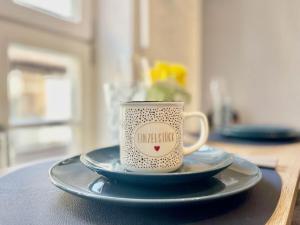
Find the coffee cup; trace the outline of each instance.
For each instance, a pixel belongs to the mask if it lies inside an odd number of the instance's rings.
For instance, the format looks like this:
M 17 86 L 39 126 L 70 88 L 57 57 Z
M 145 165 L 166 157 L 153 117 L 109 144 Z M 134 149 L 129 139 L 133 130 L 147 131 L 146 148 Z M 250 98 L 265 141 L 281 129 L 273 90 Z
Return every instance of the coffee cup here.
M 142 102 L 128 102 L 121 104 L 120 115 L 120 161 L 123 167 L 129 171 L 155 173 L 170 172 L 176 170 L 182 165 L 183 157 L 197 150 L 206 143 L 209 131 L 207 119 L 204 113 L 200 112 L 184 112 L 184 102 L 150 102 L 144 101 Z M 185 147 L 183 144 L 183 128 L 184 120 L 191 117 L 195 117 L 199 119 L 200 129 L 200 135 L 196 143 L 191 146 Z

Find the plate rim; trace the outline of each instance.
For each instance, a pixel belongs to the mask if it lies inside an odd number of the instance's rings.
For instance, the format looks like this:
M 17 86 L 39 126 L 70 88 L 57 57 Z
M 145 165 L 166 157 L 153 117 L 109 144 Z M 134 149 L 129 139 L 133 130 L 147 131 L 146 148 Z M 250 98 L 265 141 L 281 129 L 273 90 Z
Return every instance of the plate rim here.
M 262 173 L 260 169 L 254 164 L 244 159 L 246 161 L 252 164 L 256 167 L 258 172 L 251 178 L 256 177 L 256 180 L 249 184 L 237 189 L 224 193 L 215 194 L 206 196 L 190 197 L 171 199 L 162 199 L 156 198 L 152 199 L 130 198 L 119 197 L 115 197 L 99 195 L 95 193 L 89 193 L 86 191 L 81 191 L 77 188 L 71 185 L 67 185 L 62 181 L 56 178 L 53 174 L 53 169 L 64 161 L 77 158 L 80 163 L 79 155 L 71 157 L 61 160 L 57 162 L 52 166 L 50 168 L 48 172 L 49 177 L 52 184 L 62 190 L 74 195 L 91 199 L 110 202 L 118 203 L 131 204 L 145 204 L 149 205 L 154 204 L 161 203 L 165 205 L 168 204 L 189 203 L 198 202 L 202 202 L 214 200 L 232 196 L 248 190 L 255 186 L 259 182 L 261 181 L 262 177 Z M 230 168 L 225 168 L 228 169 Z
M 296 138 L 300 137 L 300 132 L 296 129 L 282 126 L 262 125 L 241 124 L 237 125 L 227 126 L 219 130 L 216 132 L 225 137 L 245 138 L 250 139 L 289 139 Z M 264 133 L 260 133 L 255 135 L 254 136 L 252 131 L 246 131 L 246 129 L 250 128 L 258 128 L 256 129 L 263 128 L 267 128 L 265 127 L 272 129 L 282 129 L 286 130 L 282 132 L 285 134 L 283 136 L 281 131 L 281 134 L 275 133 L 277 134 Z M 240 132 L 238 131 L 243 129 L 245 129 L 244 131 Z
M 124 176 L 124 175 L 129 176 L 141 176 L 157 177 L 162 176 L 160 177 L 169 176 L 178 176 L 193 175 L 202 173 L 206 173 L 215 171 L 219 169 L 225 169 L 230 166 L 233 162 L 235 157 L 234 154 L 224 151 L 219 148 L 206 145 L 205 146 L 205 147 L 212 148 L 222 152 L 226 154 L 229 157 L 223 161 L 227 161 L 227 162 L 220 165 L 220 164 L 215 167 L 208 169 L 204 171 L 198 171 L 182 172 L 158 173 L 138 172 L 130 171 L 126 172 L 109 170 L 102 167 L 97 166 L 92 162 L 96 160 L 89 159 L 87 158 L 91 158 L 86 155 L 92 152 L 101 150 L 101 148 L 93 150 L 87 153 L 81 154 L 80 156 L 80 160 L 87 168 L 92 169 L 99 171 L 103 171 L 108 173 L 121 175 Z M 110 147 L 113 148 L 119 146 L 117 145 L 113 146 Z M 200 152 L 202 151 L 200 150 L 196 150 Z

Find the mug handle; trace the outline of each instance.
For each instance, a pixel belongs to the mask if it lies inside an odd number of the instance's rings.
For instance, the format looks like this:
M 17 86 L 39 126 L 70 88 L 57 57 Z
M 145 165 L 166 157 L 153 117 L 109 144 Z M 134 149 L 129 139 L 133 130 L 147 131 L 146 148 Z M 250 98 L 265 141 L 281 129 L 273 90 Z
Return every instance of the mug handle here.
M 190 154 L 195 151 L 199 149 L 200 147 L 204 145 L 207 140 L 209 131 L 209 128 L 207 119 L 206 115 L 201 112 L 183 112 L 183 116 L 185 120 L 186 118 L 191 117 L 198 117 L 200 120 L 200 129 L 201 133 L 200 136 L 198 140 L 194 145 L 186 147 L 183 147 L 183 154 L 185 155 Z

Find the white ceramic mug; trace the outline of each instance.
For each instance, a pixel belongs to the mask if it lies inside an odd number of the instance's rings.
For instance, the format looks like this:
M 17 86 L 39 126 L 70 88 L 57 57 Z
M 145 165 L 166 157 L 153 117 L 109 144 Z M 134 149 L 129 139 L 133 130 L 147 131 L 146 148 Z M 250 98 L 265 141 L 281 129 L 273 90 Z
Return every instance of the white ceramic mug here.
M 169 172 L 178 169 L 182 164 L 183 156 L 191 153 L 199 149 L 207 140 L 209 130 L 206 116 L 200 112 L 184 112 L 184 102 L 146 102 L 129 102 L 121 104 L 120 117 L 120 159 L 121 163 L 127 170 L 139 172 Z M 183 147 L 183 122 L 186 117 L 198 117 L 200 122 L 201 134 L 198 140 L 194 145 L 187 147 Z

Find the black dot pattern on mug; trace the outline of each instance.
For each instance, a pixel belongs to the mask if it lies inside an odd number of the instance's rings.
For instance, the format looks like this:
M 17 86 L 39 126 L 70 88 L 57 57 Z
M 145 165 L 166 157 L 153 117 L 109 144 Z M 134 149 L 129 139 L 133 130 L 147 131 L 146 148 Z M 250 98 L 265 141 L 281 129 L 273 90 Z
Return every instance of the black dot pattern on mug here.
M 124 146 L 123 152 L 121 160 L 123 165 L 130 168 L 151 169 L 160 169 L 158 168 L 170 169 L 175 168 L 182 163 L 182 150 L 181 152 L 182 144 L 182 122 L 183 118 L 182 111 L 183 111 L 182 106 L 150 106 L 148 105 L 144 107 L 136 106 L 127 107 L 123 108 L 123 119 L 121 122 L 121 129 L 120 129 L 123 142 L 120 146 Z M 141 152 L 135 147 L 134 140 L 134 134 L 136 129 L 141 125 L 150 122 L 162 122 L 167 124 L 174 128 L 176 135 L 176 142 L 174 150 L 167 154 L 161 157 L 153 157 L 146 155 Z

